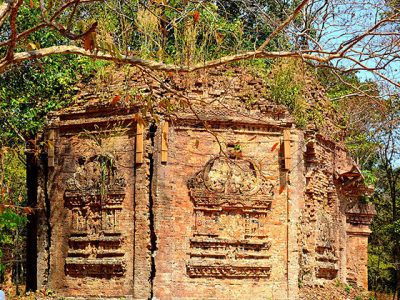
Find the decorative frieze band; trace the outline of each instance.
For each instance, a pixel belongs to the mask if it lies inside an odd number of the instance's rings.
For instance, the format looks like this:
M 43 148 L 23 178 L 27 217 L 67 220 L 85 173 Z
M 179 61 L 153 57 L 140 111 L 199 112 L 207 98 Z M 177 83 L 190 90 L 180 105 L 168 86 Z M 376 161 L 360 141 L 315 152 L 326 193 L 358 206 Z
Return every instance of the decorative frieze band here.
M 270 277 L 271 268 L 268 266 L 259 267 L 261 266 L 246 266 L 224 265 L 194 265 L 192 264 L 187 266 L 187 274 L 191 277 L 205 277 L 228 278 L 257 278 Z

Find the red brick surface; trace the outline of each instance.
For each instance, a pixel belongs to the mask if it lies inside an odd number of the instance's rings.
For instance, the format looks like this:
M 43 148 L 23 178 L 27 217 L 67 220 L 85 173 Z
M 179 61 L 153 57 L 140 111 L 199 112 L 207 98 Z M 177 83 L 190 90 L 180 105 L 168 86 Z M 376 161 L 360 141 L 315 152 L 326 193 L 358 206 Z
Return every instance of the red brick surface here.
M 38 284 L 55 290 L 61 295 L 87 298 L 102 296 L 142 299 L 299 299 L 299 287 L 316 286 L 338 280 L 367 287 L 367 249 L 368 225 L 373 215 L 373 209 L 358 202 L 359 196 L 367 191 L 357 168 L 341 146 L 311 131 L 296 129 L 287 111 L 264 100 L 247 109 L 243 103 L 248 95 L 262 99 L 262 80 L 251 80 L 246 73 L 243 78 L 209 77 L 208 83 L 200 79 L 191 84 L 182 79 L 174 79 L 187 87 L 187 92 L 210 104 L 196 104 L 196 114 L 183 108 L 171 118 L 166 138 L 168 161 L 161 162 L 162 133 L 160 123 L 144 125 L 144 163 L 135 165 L 135 134 L 138 108 L 117 108 L 104 105 L 70 108 L 54 117 L 49 126 L 55 131 L 55 168 L 42 165 L 39 188 L 40 228 L 38 239 Z M 290 167 L 285 169 L 283 139 L 283 130 L 290 130 Z M 160 100 L 169 93 L 152 82 L 157 91 L 155 97 Z M 137 87 L 142 83 L 139 75 L 133 79 Z M 158 117 L 168 119 L 161 112 Z

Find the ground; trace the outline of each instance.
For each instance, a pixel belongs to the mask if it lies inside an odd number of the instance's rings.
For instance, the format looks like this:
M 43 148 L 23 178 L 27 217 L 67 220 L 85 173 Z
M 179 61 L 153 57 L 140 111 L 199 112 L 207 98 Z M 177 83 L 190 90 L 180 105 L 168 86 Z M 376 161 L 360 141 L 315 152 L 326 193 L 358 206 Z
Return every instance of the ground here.
M 300 299 L 305 300 L 374 300 L 384 300 L 387 298 L 382 298 L 380 297 L 377 299 L 373 297 L 372 293 L 366 291 L 362 289 L 356 288 L 341 282 L 337 281 L 336 282 L 328 283 L 321 287 L 302 287 L 300 294 Z
M 336 282 L 331 284 L 327 284 L 323 287 L 301 287 L 301 300 L 374 300 L 372 299 L 381 300 L 385 300 L 392 299 L 392 296 L 388 295 L 380 295 L 376 298 L 373 297 L 372 293 L 366 292 L 365 290 L 354 288 L 346 284 L 340 282 Z M 32 300 L 35 299 L 61 299 L 50 290 L 42 290 L 35 293 L 30 293 L 24 294 L 22 292 L 20 296 L 16 296 L 16 291 L 15 286 L 0 286 L 6 292 L 8 299 Z M 26 288 L 22 285 L 18 287 L 21 292 Z

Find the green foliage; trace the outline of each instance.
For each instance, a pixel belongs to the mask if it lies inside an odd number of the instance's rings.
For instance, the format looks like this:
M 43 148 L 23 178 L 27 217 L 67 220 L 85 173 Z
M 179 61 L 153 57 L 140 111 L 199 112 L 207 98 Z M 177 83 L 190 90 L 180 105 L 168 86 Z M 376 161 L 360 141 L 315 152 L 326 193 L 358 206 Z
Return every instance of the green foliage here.
M 138 0 L 122 1 L 111 0 L 105 5 L 99 4 L 91 5 L 87 8 L 81 7 L 74 22 L 73 30 L 81 32 L 96 19 L 98 23 L 98 33 L 96 39 L 97 47 L 111 52 L 132 53 L 137 54 L 141 57 L 163 61 L 169 63 L 192 64 L 197 63 L 246 50 L 253 50 L 260 46 L 271 32 L 275 24 L 287 16 L 287 9 L 294 9 L 285 1 L 257 0 L 251 6 L 238 2 L 194 2 L 182 0 L 169 1 L 167 6 L 157 1 L 150 2 L 145 5 Z M 280 34 L 270 42 L 266 50 L 283 50 L 291 48 L 286 35 Z M 259 14 L 259 10 L 268 11 L 270 23 L 265 18 Z
M 83 57 L 72 55 L 57 55 L 25 62 L 10 69 L 0 75 L 0 139 L 13 143 L 23 142 L 23 137 L 27 140 L 33 139 L 35 135 L 42 126 L 47 113 L 62 108 L 70 103 L 77 91 L 76 82 L 84 81 L 93 74 L 96 69 L 106 64 Z M 25 38 L 17 45 L 19 50 L 30 50 L 64 43 L 68 40 L 52 29 L 41 29 Z M 40 11 L 37 5 L 30 7 L 29 1 L 25 0 L 25 4 L 20 7 L 17 22 L 19 32 L 27 30 L 41 22 Z M 54 10 L 56 5 L 62 3 L 57 0 L 53 0 L 52 5 L 48 4 L 48 11 Z M 61 20 L 67 16 L 61 15 Z
M 243 36 L 243 23 L 240 18 L 233 19 L 229 20 L 220 14 L 218 6 L 214 3 L 208 2 L 200 6 L 198 4 L 190 2 L 186 3 L 179 1 L 173 1 L 170 7 L 164 8 L 155 3 L 148 7 L 139 7 L 135 15 L 137 31 L 133 46 L 143 57 L 162 60 L 169 62 L 188 64 L 197 63 L 223 55 L 235 53 L 242 49 L 244 41 Z M 163 25 L 159 18 L 165 19 L 168 25 L 160 29 Z M 182 9 L 188 13 L 182 13 Z
M 368 170 L 362 170 L 362 174 L 364 177 L 364 183 L 368 185 L 375 186 L 377 182 L 378 179 L 373 172 L 374 171 Z
M 198 63 L 205 60 L 217 58 L 227 54 L 233 54 L 243 51 L 257 49 L 271 33 L 274 28 L 296 7 L 298 1 L 266 0 L 256 0 L 248 3 L 239 1 L 215 2 L 206 1 L 198 2 L 179 0 L 168 1 L 167 6 L 164 2 L 156 1 L 143 2 L 136 0 L 109 0 L 106 4 L 96 1 L 86 5 L 70 6 L 54 20 L 59 28 L 65 28 L 69 33 L 78 35 L 86 31 L 93 23 L 97 21 L 96 34 L 94 41 L 97 48 L 117 55 L 126 54 L 140 54 L 140 57 L 178 63 Z M 50 27 L 41 29 L 18 42 L 18 50 L 29 50 L 41 48 L 53 45 L 68 44 L 83 45 L 80 39 L 69 40 Z M 17 19 L 17 26 L 20 32 L 41 24 L 41 12 L 38 1 L 24 0 Z M 266 51 L 277 50 L 286 50 L 291 48 L 287 35 L 281 33 L 276 36 L 267 47 Z M 47 0 L 42 2 L 44 7 L 44 17 L 51 17 L 65 2 L 61 0 Z M 2 32 L 5 36 L 9 28 L 7 24 Z M 294 23 L 302 23 L 300 15 Z M 0 47 L 0 51 L 4 53 L 5 49 Z
M 396 266 L 398 266 L 396 253 L 400 238 L 400 219 L 395 215 L 394 206 L 399 205 L 397 198 L 393 204 L 388 187 L 387 174 L 380 164 L 377 164 L 377 170 L 375 173 L 377 176 L 376 187 L 376 191 L 372 198 L 377 211 L 377 215 L 374 219 L 371 227 L 372 233 L 370 237 L 368 263 L 368 273 L 370 289 L 380 292 L 387 293 L 394 293 L 396 286 Z M 397 190 L 400 190 L 400 183 L 397 183 Z
M 344 288 L 344 291 L 348 294 L 350 294 L 351 290 L 352 287 L 350 285 L 346 285 Z
M 301 128 L 306 128 L 308 124 L 312 124 L 319 129 L 323 129 L 326 124 L 326 119 L 331 118 L 333 122 L 336 116 L 338 121 L 335 125 L 339 130 L 337 131 L 343 131 L 341 119 L 342 112 L 337 111 L 332 103 L 322 98 L 315 97 L 311 85 L 319 83 L 319 75 L 306 65 L 300 60 L 288 60 L 283 59 L 271 65 L 268 61 L 264 60 L 263 71 L 261 66 L 253 67 L 253 71 L 260 77 L 264 78 L 268 83 L 269 89 L 266 96 L 276 103 L 282 104 L 288 108 L 295 120 L 296 125 Z M 331 139 L 339 138 L 332 133 Z
M 43 124 L 45 117 L 47 113 L 61 108 L 72 102 L 73 96 L 77 91 L 76 83 L 81 80 L 85 80 L 85 76 L 89 76 L 98 65 L 105 64 L 91 61 L 85 58 L 78 58 L 70 56 L 54 56 L 52 57 L 46 57 L 40 60 L 28 62 L 20 66 L 14 68 L 0 76 L 0 118 L 2 121 L 0 127 L 4 138 L 16 137 L 17 133 L 28 139 L 32 139 Z
M 339 98 L 344 97 L 350 94 L 354 93 L 354 86 L 360 86 L 360 80 L 356 77 L 355 73 L 345 74 L 340 74 L 340 79 L 337 74 L 333 73 L 330 69 L 325 68 L 321 68 L 316 70 L 317 76 L 320 82 L 326 89 L 327 96 L 336 104 Z
M 283 104 L 287 107 L 293 111 L 301 110 L 300 98 L 301 96 L 302 86 L 301 82 L 297 81 L 295 78 L 296 71 L 291 64 L 281 66 L 283 67 L 280 70 L 272 76 L 271 83 L 271 92 L 272 100 L 278 103 Z
M 76 83 L 87 81 L 98 68 L 107 64 L 86 58 L 72 55 L 58 55 L 30 61 L 22 63 L 9 69 L 0 75 L 0 279 L 7 268 L 15 268 L 16 261 L 20 263 L 24 249 L 25 227 L 27 223 L 27 213 L 32 212 L 26 206 L 26 171 L 24 150 L 27 143 L 35 145 L 36 136 L 44 124 L 46 115 L 51 111 L 57 110 L 71 103 L 77 91 Z M 17 45 L 18 50 L 30 50 L 62 43 L 66 41 L 52 30 L 43 29 L 29 36 Z M 39 22 L 39 11 L 38 7 L 30 8 L 28 0 L 26 5 L 21 6 L 17 21 L 19 30 L 24 31 Z
M 309 108 L 304 98 L 304 87 L 303 80 L 300 78 L 304 71 L 299 62 L 291 60 L 288 61 L 283 61 L 274 66 L 271 72 L 269 87 L 270 85 L 270 97 L 274 102 L 285 105 L 292 113 L 298 126 L 304 128 L 310 120 L 317 120 L 319 117 L 319 112 Z
M 7 244 L 11 245 L 14 241 L 15 236 L 15 232 L 19 230 L 25 225 L 27 220 L 25 216 L 17 214 L 15 211 L 10 208 L 6 208 L 4 212 L 0 215 L 0 232 L 2 233 L 0 237 L 0 244 L 2 245 Z
M 16 256 L 23 244 L 23 237 L 21 233 L 26 225 L 27 219 L 24 213 L 18 208 L 26 204 L 26 194 L 25 185 L 26 179 L 24 162 L 20 158 L 23 153 L 22 148 L 10 149 L 3 146 L 0 150 L 0 234 L 0 279 L 5 270 L 6 263 L 10 263 L 10 259 Z
M 372 139 L 372 134 L 364 131 L 356 131 L 347 136 L 345 141 L 347 148 L 353 157 L 357 159 L 362 167 L 365 168 L 371 167 L 370 164 L 376 157 L 379 146 L 377 142 Z M 371 185 L 374 185 L 377 181 L 373 178 L 374 174 L 370 171 L 364 170 L 365 174 L 364 176 L 367 177 L 366 181 L 371 181 Z
M 377 246 L 369 245 L 368 268 L 368 276 L 369 284 L 372 285 L 374 290 L 380 292 L 389 293 L 393 290 L 393 286 L 395 277 L 395 266 L 389 261 L 391 260 L 390 255 L 387 251 L 389 249 L 384 249 L 384 246 Z
M 23 158 L 24 156 L 23 147 L 11 148 L 5 147 L 0 144 L 0 183 L 1 187 L 0 196 L 0 203 L 20 203 L 25 201 L 26 197 L 26 192 L 24 188 L 26 179 L 25 166 Z
M 11 264 L 14 257 L 21 255 L 21 253 L 18 253 L 21 249 L 23 245 L 23 237 L 21 233 L 23 231 L 27 221 L 26 217 L 18 212 L 10 208 L 6 208 L 0 215 L 0 276 L 1 278 L 6 268 L 7 264 Z M 19 246 L 18 248 L 14 246 Z

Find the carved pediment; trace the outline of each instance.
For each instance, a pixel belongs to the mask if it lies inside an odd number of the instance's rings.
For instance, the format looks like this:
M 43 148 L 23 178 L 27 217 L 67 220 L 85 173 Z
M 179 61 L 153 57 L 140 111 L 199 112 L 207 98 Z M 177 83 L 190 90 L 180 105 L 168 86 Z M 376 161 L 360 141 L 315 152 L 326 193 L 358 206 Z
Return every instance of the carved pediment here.
M 245 159 L 232 159 L 220 156 L 210 160 L 203 169 L 190 179 L 188 184 L 192 200 L 196 208 L 237 208 L 257 210 L 259 209 L 270 210 L 271 202 L 273 195 L 273 185 L 264 180 L 257 165 L 251 160 Z
M 66 184 L 67 187 L 64 194 L 65 204 L 66 207 L 103 205 L 118 205 L 122 203 L 124 199 L 125 193 L 126 182 L 124 178 L 118 175 L 116 166 L 109 163 L 115 159 L 106 155 L 96 155 L 89 158 L 80 157 L 77 159 L 77 163 L 75 171 L 71 177 L 67 179 Z

